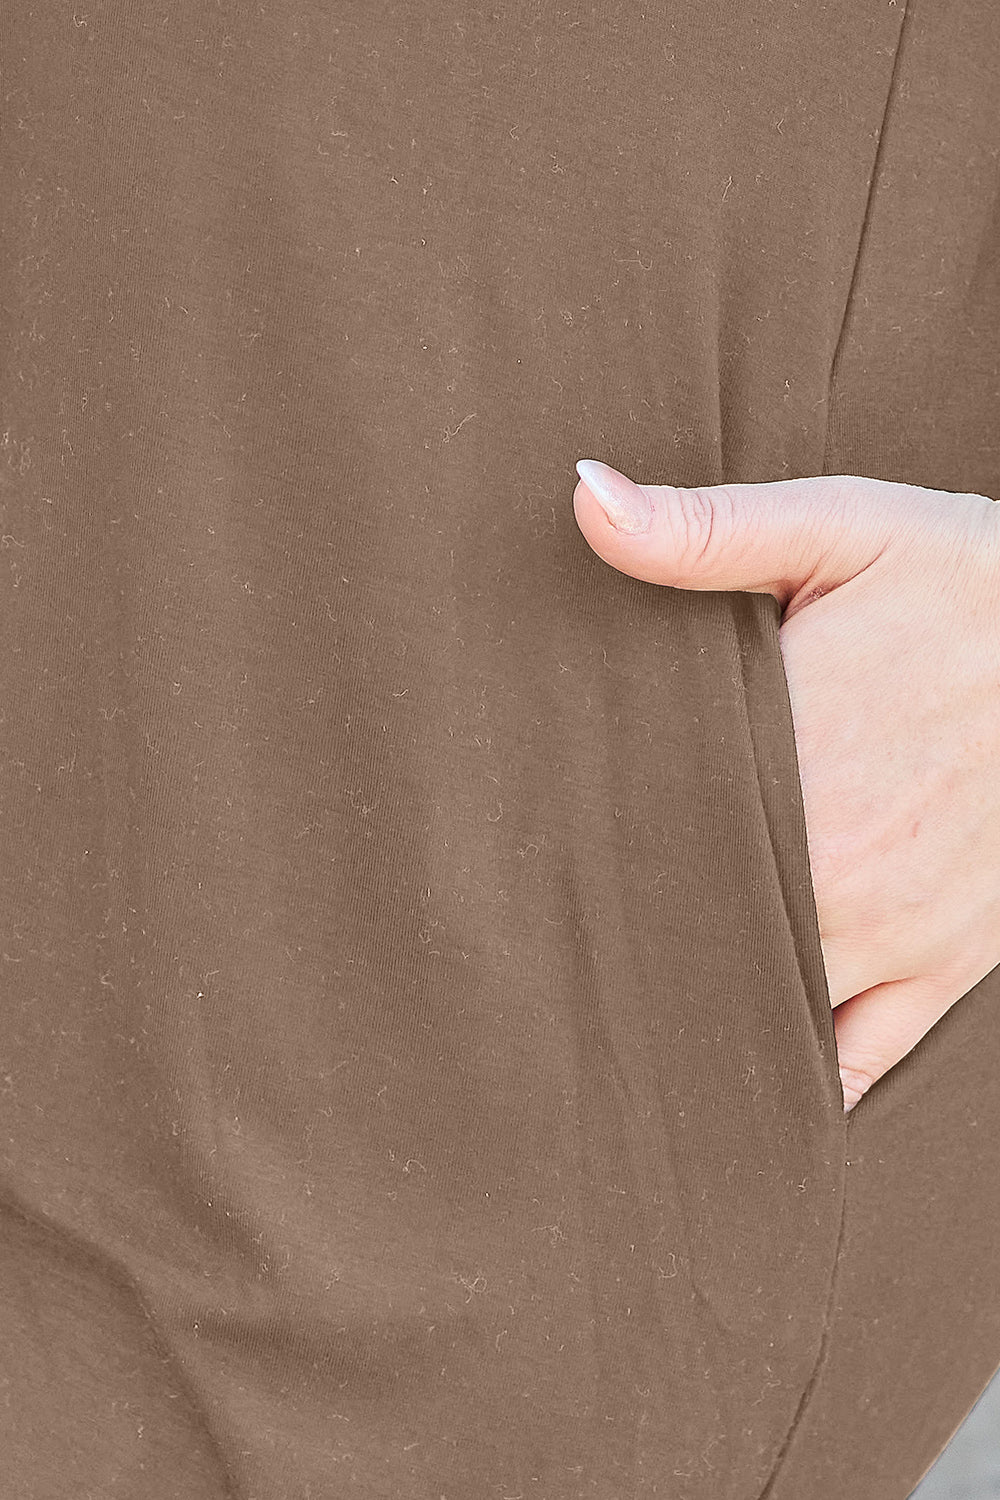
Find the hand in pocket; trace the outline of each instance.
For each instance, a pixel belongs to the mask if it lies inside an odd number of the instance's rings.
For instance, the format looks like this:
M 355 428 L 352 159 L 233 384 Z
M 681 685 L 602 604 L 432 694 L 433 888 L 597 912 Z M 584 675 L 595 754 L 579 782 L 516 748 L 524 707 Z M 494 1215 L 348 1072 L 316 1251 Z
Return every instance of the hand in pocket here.
M 847 1109 L 908 1053 L 951 1006 L 1000 962 L 1000 508 L 986 497 L 841 475 L 691 489 L 635 484 L 607 465 L 586 460 L 573 499 L 577 521 L 594 552 L 619 571 L 650 582 L 683 588 L 773 593 L 783 611 L 779 637 L 792 710 L 819 927 L 828 981 Z

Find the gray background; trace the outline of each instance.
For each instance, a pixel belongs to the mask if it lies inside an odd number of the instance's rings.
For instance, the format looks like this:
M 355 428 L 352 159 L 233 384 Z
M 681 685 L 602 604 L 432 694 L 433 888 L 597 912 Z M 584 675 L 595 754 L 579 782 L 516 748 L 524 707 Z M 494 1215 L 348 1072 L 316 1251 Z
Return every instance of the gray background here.
M 918 1487 L 911 1494 L 908 1500 L 1000 1500 L 1000 1373 L 998 1373 L 935 1464 Z

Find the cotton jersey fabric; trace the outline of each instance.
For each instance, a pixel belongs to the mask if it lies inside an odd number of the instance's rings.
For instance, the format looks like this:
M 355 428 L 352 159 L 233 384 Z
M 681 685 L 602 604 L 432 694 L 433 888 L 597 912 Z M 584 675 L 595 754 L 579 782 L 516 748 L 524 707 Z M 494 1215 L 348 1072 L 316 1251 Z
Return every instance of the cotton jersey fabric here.
M 571 511 L 577 458 L 603 459 L 640 482 L 698 486 L 845 473 L 1000 498 L 1000 10 L 989 0 L 591 1 L 332 0 L 12 4 L 0 12 L 2 264 L 0 1059 L 0 1433 L 5 1493 L 20 1500 L 842 1500 L 905 1500 L 1000 1365 L 1000 970 L 965 995 L 845 1118 L 816 912 L 775 598 L 657 587 L 614 571 L 589 549 Z

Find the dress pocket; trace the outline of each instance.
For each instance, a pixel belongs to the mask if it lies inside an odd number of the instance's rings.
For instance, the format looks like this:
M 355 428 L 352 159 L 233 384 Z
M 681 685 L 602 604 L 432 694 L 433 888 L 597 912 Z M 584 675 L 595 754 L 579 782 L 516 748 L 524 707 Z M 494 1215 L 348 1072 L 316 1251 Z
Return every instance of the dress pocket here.
M 770 836 L 775 866 L 798 962 L 809 1019 L 821 1057 L 821 1067 L 829 1098 L 843 1115 L 844 1096 L 840 1077 L 830 995 L 821 942 L 812 867 L 810 862 L 802 787 L 788 682 L 779 642 L 780 607 L 773 595 L 743 593 L 736 618 L 743 646 L 742 662 L 748 722 L 764 814 Z

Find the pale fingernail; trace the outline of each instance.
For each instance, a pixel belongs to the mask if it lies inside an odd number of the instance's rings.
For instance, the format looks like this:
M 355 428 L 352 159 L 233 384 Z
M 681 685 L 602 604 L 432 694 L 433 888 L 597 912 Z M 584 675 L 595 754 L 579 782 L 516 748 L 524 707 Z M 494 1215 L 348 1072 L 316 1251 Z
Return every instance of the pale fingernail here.
M 618 471 L 599 461 L 581 460 L 576 463 L 577 472 L 600 505 L 610 523 L 616 530 L 628 534 L 642 534 L 650 529 L 652 518 L 652 505 L 642 489 Z

